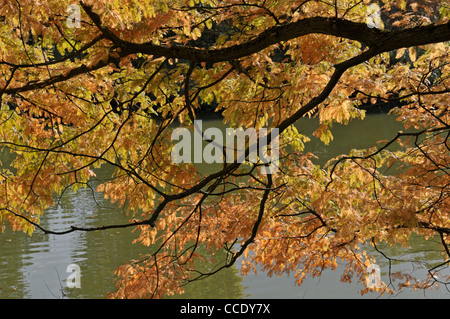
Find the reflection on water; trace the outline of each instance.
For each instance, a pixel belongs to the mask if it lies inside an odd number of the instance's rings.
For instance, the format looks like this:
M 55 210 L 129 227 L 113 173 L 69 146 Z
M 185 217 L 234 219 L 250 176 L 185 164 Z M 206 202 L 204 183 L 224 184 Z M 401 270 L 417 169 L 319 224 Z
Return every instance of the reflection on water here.
M 106 231 L 88 232 L 75 232 L 61 236 L 45 234 L 36 230 L 32 237 L 21 233 L 14 233 L 9 230 L 0 234 L 0 298 L 104 298 L 106 292 L 113 290 L 115 277 L 112 272 L 120 265 L 142 253 L 148 253 L 149 248 L 130 244 L 135 237 L 130 229 L 115 229 Z M 207 279 L 192 283 L 186 287 L 187 293 L 181 298 L 358 298 L 361 285 L 340 283 L 339 267 L 336 272 L 326 271 L 321 278 L 310 278 L 300 287 L 295 286 L 293 277 L 269 278 L 260 271 L 257 276 L 251 275 L 244 277 L 239 276 L 239 262 L 235 267 L 229 268 Z M 101 195 L 89 189 L 81 189 L 75 192 L 68 190 L 55 207 L 48 209 L 41 221 L 42 227 L 54 230 L 66 230 L 70 225 L 87 226 L 127 223 L 127 217 L 115 206 L 104 200 Z M 393 118 L 385 115 L 370 115 L 363 121 L 354 121 L 349 127 L 339 126 L 334 127 L 334 140 L 328 148 L 314 139 L 307 144 L 308 150 L 320 157 L 320 162 L 355 148 L 367 147 L 379 139 L 392 138 L 401 127 Z M 384 259 L 379 259 L 379 265 L 382 270 L 382 279 L 386 280 L 390 265 L 393 271 L 404 270 L 418 274 L 426 273 L 426 265 L 412 265 L 408 260 L 425 256 L 431 265 L 440 256 L 433 243 L 417 239 L 413 243 L 418 249 L 417 256 L 409 251 L 407 256 L 401 248 L 388 248 L 383 251 L 399 261 L 393 261 L 391 265 Z M 67 288 L 66 280 L 71 273 L 67 272 L 67 267 L 72 264 L 79 264 L 81 272 L 81 288 Z M 315 121 L 305 119 L 299 122 L 297 127 L 301 133 L 310 135 L 317 126 Z M 449 298 L 448 290 L 426 292 L 426 297 Z M 424 298 L 423 292 L 408 292 L 398 294 L 403 298 Z M 2 151 L 0 158 L 6 166 L 12 158 Z M 220 121 L 208 122 L 208 126 L 224 127 Z M 108 171 L 99 171 L 97 175 L 108 176 Z M 379 295 L 370 294 L 365 297 L 373 298 Z M 204 167 L 207 172 L 211 167 Z
M 0 275 L 0 298 L 104 298 L 106 292 L 113 290 L 115 277 L 112 272 L 117 267 L 140 254 L 147 253 L 149 248 L 138 245 L 130 245 L 135 236 L 130 229 L 111 230 L 92 232 L 76 232 L 64 235 L 48 235 L 36 230 L 32 237 L 19 233 L 14 233 L 9 230 L 0 235 L 1 254 L 0 259 L 1 270 Z M 88 226 L 115 223 L 127 223 L 126 217 L 115 206 L 101 200 L 98 194 L 94 195 L 90 189 L 81 189 L 76 193 L 69 191 L 64 195 L 61 205 L 48 210 L 41 223 L 44 228 L 59 231 L 68 229 L 71 225 Z M 216 276 L 193 283 L 187 289 L 189 298 L 239 298 L 243 296 L 241 281 L 236 269 L 227 269 Z M 66 280 L 72 272 L 67 272 L 67 267 L 72 264 L 80 265 L 81 275 L 81 289 L 73 288 L 67 288 Z
M 76 232 L 63 235 L 44 234 L 37 229 L 32 237 L 8 230 L 0 236 L 1 253 L 0 258 L 0 298 L 104 298 L 105 293 L 113 290 L 115 277 L 112 272 L 119 266 L 141 254 L 148 253 L 149 248 L 138 245 L 130 245 L 135 236 L 130 228 L 94 232 Z M 47 210 L 40 223 L 44 228 L 58 231 L 67 230 L 72 224 L 80 227 L 115 223 L 119 224 L 128 222 L 126 216 L 115 206 L 103 200 L 99 194 L 94 194 L 91 189 L 81 189 L 75 192 L 68 190 L 61 199 L 58 206 Z M 187 287 L 187 298 L 240 298 L 244 295 L 241 283 L 242 279 L 235 268 L 226 270 L 211 278 L 195 282 Z M 67 267 L 72 264 L 79 264 L 81 272 L 81 288 L 67 288 L 66 280 L 72 272 L 67 272 Z
M 36 230 L 31 238 L 22 234 L 7 232 L 3 234 L 2 253 L 0 260 L 3 267 L 0 278 L 3 283 L 8 282 L 10 287 L 17 286 L 21 289 L 15 289 L 11 297 L 28 298 L 61 298 L 67 294 L 77 298 L 80 292 L 75 289 L 65 291 L 66 284 L 65 279 L 70 275 L 66 271 L 69 264 L 78 264 L 81 268 L 82 276 L 82 297 L 101 297 L 104 293 L 103 289 L 109 286 L 112 278 L 107 276 L 114 268 L 115 264 L 111 262 L 105 268 L 105 263 L 112 258 L 119 261 L 115 247 L 114 233 L 110 231 L 108 234 L 75 232 L 62 236 L 58 235 L 46 234 Z M 87 189 L 82 189 L 75 193 L 69 191 L 64 195 L 58 206 L 48 210 L 42 219 L 41 223 L 43 227 L 56 231 L 65 230 L 71 225 L 85 226 L 107 214 L 112 213 L 106 208 L 97 206 L 92 196 L 92 192 Z M 93 263 L 102 268 L 100 281 L 90 277 L 92 272 L 87 269 Z M 128 240 L 126 234 L 122 234 L 116 241 L 123 241 Z M 7 297 L 10 291 L 1 290 L 1 297 Z M 105 287 L 100 288 L 97 284 Z

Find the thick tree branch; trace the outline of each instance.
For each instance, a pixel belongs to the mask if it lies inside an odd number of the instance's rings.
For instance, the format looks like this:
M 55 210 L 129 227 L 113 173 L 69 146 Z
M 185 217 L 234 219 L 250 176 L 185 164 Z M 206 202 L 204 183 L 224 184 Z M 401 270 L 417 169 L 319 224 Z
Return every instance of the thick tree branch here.
M 178 45 L 164 46 L 151 43 L 134 43 L 121 39 L 105 26 L 101 22 L 99 15 L 92 11 L 92 7 L 80 3 L 90 18 L 103 34 L 117 46 L 130 53 L 141 53 L 150 55 L 189 60 L 195 62 L 208 62 L 213 63 L 234 60 L 254 54 L 270 46 L 284 41 L 288 41 L 309 34 L 318 33 L 340 37 L 361 42 L 380 52 L 385 52 L 405 47 L 415 46 L 448 41 L 450 40 L 450 23 L 417 27 L 398 31 L 387 31 L 371 28 L 363 23 L 357 23 L 342 19 L 319 17 L 308 18 L 293 22 L 275 26 L 264 31 L 255 38 L 244 43 L 221 49 L 210 50 Z
M 84 64 L 78 67 L 76 67 L 65 73 L 59 74 L 37 82 L 31 82 L 24 85 L 24 86 L 6 89 L 0 90 L 0 94 L 4 94 L 4 93 L 13 95 L 17 93 L 42 89 L 51 85 L 69 80 L 77 76 L 85 74 L 89 72 L 97 70 L 102 68 L 112 63 L 116 60 L 115 56 L 110 55 L 107 59 L 101 60 L 94 64 L 88 66 Z M 126 54 L 118 54 L 123 58 Z

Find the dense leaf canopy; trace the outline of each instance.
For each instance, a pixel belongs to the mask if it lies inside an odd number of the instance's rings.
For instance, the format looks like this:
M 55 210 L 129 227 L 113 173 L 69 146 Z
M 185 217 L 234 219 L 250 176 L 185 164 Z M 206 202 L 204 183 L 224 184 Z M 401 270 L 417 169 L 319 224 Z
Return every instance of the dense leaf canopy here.
M 136 227 L 136 243 L 153 247 L 152 252 L 117 269 L 117 289 L 109 295 L 118 298 L 157 298 L 183 291 L 184 283 L 212 275 L 242 258 L 244 274 L 259 266 L 271 274 L 293 273 L 299 285 L 307 274 L 318 275 L 326 268 L 336 269 L 339 261 L 344 261 L 343 281 L 366 280 L 366 267 L 376 261 L 363 249 L 364 244 L 406 245 L 412 235 L 438 238 L 442 245 L 442 263 L 429 270 L 429 277 L 416 280 L 417 289 L 446 283 L 450 278 L 434 275 L 450 261 L 449 137 L 450 133 L 449 1 L 389 1 L 170 0 L 82 1 L 75 3 L 60 0 L 32 1 L 0 1 L 0 148 L 9 149 L 16 156 L 11 166 L 2 166 L 0 173 L 0 226 L 31 233 L 35 230 L 58 234 L 126 227 Z M 264 162 L 231 162 L 213 166 L 207 174 L 191 163 L 175 163 L 171 156 L 175 142 L 171 139 L 174 128 L 184 127 L 193 132 L 193 124 L 205 108 L 215 111 L 229 128 L 277 128 L 268 137 L 279 140 L 279 159 L 276 173 L 263 173 Z M 115 168 L 114 175 L 96 190 L 127 209 L 130 224 L 83 228 L 73 225 L 61 233 L 39 226 L 40 217 L 66 189 L 84 187 L 102 164 Z M 318 118 L 319 123 L 313 135 L 327 145 L 333 138 L 332 124 L 362 120 L 375 102 L 395 105 L 392 111 L 406 129 L 368 149 L 354 150 L 319 166 L 304 146 L 312 137 L 299 132 L 294 125 L 301 118 Z M 227 251 L 227 260 L 217 260 L 209 272 L 196 271 L 195 261 L 211 258 L 218 249 Z M 389 283 L 376 289 L 388 292 L 393 288 Z

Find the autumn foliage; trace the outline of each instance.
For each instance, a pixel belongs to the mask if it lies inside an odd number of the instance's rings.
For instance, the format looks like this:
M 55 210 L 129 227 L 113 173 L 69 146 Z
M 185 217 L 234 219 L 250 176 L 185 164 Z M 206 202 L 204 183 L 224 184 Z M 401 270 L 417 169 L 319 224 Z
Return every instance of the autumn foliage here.
M 375 1 L 381 9 L 382 28 L 367 26 L 367 9 L 372 1 L 178 0 L 79 1 L 74 8 L 79 8 L 79 26 L 67 22 L 77 19 L 77 10 L 68 10 L 69 1 L 0 1 L 0 146 L 16 155 L 13 163 L 0 169 L 0 226 L 32 234 L 33 230 L 58 233 L 38 226 L 41 215 L 65 189 L 85 187 L 96 169 L 108 164 L 116 170 L 96 191 L 127 209 L 130 224 L 83 228 L 72 225 L 66 232 L 125 227 L 135 227 L 136 244 L 152 247 L 148 256 L 140 256 L 117 269 L 117 290 L 107 295 L 116 298 L 158 298 L 182 292 L 184 283 L 209 276 L 243 259 L 243 274 L 261 267 L 271 275 L 292 273 L 299 285 L 308 274 L 317 275 L 344 263 L 343 281 L 366 281 L 366 267 L 375 262 L 362 245 L 409 245 L 410 235 L 438 238 L 442 245 L 442 263 L 429 271 L 429 276 L 416 281 L 417 289 L 447 283 L 450 279 L 433 275 L 450 261 L 450 177 L 450 114 L 449 1 Z M 194 164 L 175 164 L 171 159 L 173 129 L 180 126 L 192 129 L 192 124 L 204 105 L 213 105 L 228 127 L 280 128 L 280 169 L 273 175 L 260 174 L 261 163 L 230 163 L 214 166 L 213 172 L 203 172 Z M 373 103 L 396 103 L 392 112 L 406 129 L 368 149 L 354 150 L 319 166 L 304 145 L 313 137 L 302 134 L 293 125 L 302 117 L 320 119 L 313 135 L 327 145 L 333 138 L 333 124 L 363 119 Z M 195 267 L 199 259 L 213 264 L 209 272 L 201 272 Z M 226 250 L 227 260 L 211 260 L 217 250 Z M 389 292 L 392 287 L 388 284 L 378 290 Z

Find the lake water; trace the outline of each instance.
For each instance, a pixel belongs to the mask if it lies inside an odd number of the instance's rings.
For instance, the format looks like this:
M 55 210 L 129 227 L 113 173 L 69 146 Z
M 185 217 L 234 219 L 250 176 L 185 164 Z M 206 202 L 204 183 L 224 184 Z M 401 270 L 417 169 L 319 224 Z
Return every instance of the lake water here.
M 114 279 L 113 270 L 141 253 L 145 253 L 148 248 L 130 244 L 136 235 L 128 228 L 94 232 L 76 232 L 65 235 L 49 235 L 36 230 L 32 237 L 22 233 L 8 230 L 0 235 L 0 298 L 41 298 L 45 299 L 64 298 L 103 298 L 107 292 L 114 289 Z M 308 278 L 301 287 L 295 286 L 293 278 L 287 276 L 270 278 L 263 273 L 241 277 L 238 263 L 233 267 L 225 270 L 210 278 L 188 285 L 186 294 L 181 298 L 376 298 L 380 296 L 375 293 L 367 294 L 361 297 L 359 292 L 363 286 L 339 282 L 340 272 L 327 271 L 319 278 Z M 77 192 L 67 191 L 56 207 L 48 209 L 41 222 L 43 227 L 54 230 L 66 230 L 70 225 L 85 226 L 126 223 L 127 218 L 118 207 L 104 200 L 102 194 L 94 192 L 90 189 L 81 189 Z M 391 116 L 381 115 L 368 115 L 364 121 L 354 121 L 348 127 L 336 126 L 334 130 L 334 140 L 328 148 L 314 140 L 308 144 L 308 149 L 324 160 L 355 148 L 361 148 L 369 146 L 376 140 L 392 138 L 401 127 Z M 438 262 L 439 253 L 437 244 L 431 240 L 426 242 L 418 238 L 413 240 L 414 249 L 406 251 L 399 248 L 384 250 L 391 257 L 400 260 L 392 265 L 392 271 L 405 270 L 415 275 L 426 274 L 427 265 L 411 263 L 411 260 L 425 260 L 431 265 Z M 407 290 L 396 294 L 389 298 L 450 298 L 450 292 L 444 289 L 424 292 Z M 71 278 L 72 272 L 69 265 L 79 265 L 81 274 L 80 287 L 68 287 L 66 279 Z M 313 120 L 304 119 L 297 126 L 300 132 L 311 133 L 317 123 Z M 386 280 L 389 265 L 385 259 L 379 259 L 378 264 L 381 268 L 382 279 Z M 219 121 L 210 121 L 207 126 L 222 126 Z M 108 175 L 108 169 L 97 172 L 100 177 Z M 95 189 L 95 180 L 92 185 Z

